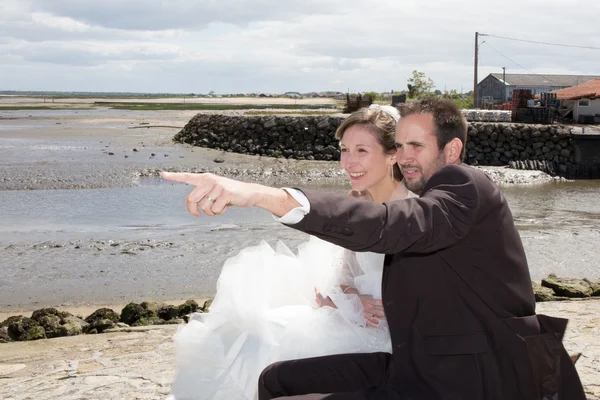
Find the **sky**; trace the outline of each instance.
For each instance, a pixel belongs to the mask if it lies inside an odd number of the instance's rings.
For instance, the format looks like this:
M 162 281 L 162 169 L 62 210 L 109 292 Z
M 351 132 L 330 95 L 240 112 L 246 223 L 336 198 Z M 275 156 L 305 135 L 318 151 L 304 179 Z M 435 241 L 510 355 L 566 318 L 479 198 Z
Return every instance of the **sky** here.
M 600 14 L 600 1 L 591 0 L 319 0 L 0 0 L 0 90 L 71 91 L 167 93 L 270 93 L 324 91 L 404 91 L 413 70 L 422 71 L 434 81 L 438 90 L 472 91 L 475 32 L 528 40 L 593 47 L 598 49 L 556 47 L 484 36 L 479 39 L 479 81 L 492 72 L 523 73 L 600 75 L 600 37 L 597 18 Z

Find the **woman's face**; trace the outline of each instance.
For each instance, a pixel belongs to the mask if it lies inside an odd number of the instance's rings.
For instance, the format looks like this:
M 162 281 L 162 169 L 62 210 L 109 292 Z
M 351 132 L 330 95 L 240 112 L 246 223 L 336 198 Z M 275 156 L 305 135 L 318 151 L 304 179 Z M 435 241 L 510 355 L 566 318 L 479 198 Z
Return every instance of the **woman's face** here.
M 364 191 L 382 182 L 384 179 L 391 180 L 391 168 L 396 161 L 395 154 L 388 155 L 384 154 L 383 148 L 378 142 L 375 136 L 362 124 L 352 126 L 345 131 L 340 141 L 341 159 L 341 165 L 347 173 L 353 190 Z

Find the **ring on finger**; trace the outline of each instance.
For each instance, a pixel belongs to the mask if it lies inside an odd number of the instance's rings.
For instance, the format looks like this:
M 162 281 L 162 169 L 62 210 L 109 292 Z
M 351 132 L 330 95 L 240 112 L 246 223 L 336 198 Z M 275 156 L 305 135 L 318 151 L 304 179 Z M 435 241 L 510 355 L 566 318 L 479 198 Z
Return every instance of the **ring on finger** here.
M 209 195 L 207 195 L 206 198 L 208 201 L 213 201 L 213 203 L 216 199 L 213 198 Z

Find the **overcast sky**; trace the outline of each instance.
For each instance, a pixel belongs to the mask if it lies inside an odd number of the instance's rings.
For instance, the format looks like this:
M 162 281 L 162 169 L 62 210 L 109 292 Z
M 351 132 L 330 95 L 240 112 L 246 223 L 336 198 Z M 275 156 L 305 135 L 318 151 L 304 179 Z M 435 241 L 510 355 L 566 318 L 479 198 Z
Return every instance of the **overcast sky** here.
M 0 90 L 105 91 L 206 93 L 212 90 L 218 93 L 308 91 L 384 91 L 404 89 L 413 69 L 423 71 L 434 80 L 438 89 L 472 90 L 473 83 L 474 31 L 501 36 L 600 48 L 599 26 L 600 1 L 594 0 L 455 0 L 99 0 L 0 0 Z M 557 47 L 481 37 L 479 79 L 491 72 L 502 72 L 503 65 L 511 73 L 600 74 L 600 50 Z

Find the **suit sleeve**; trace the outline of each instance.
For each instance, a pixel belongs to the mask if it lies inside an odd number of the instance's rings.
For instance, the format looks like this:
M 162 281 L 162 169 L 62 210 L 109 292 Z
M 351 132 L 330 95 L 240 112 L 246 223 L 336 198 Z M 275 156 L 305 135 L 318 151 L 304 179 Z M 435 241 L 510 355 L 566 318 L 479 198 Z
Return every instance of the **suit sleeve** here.
M 335 195 L 306 190 L 304 193 L 311 203 L 311 210 L 303 220 L 291 227 L 300 230 L 354 251 L 369 251 L 389 254 L 402 252 L 429 253 L 449 247 L 461 240 L 468 234 L 476 219 L 479 208 L 479 194 L 474 180 L 465 167 L 449 165 L 442 168 L 431 177 L 424 190 L 424 195 L 419 198 L 412 198 L 381 204 Z

